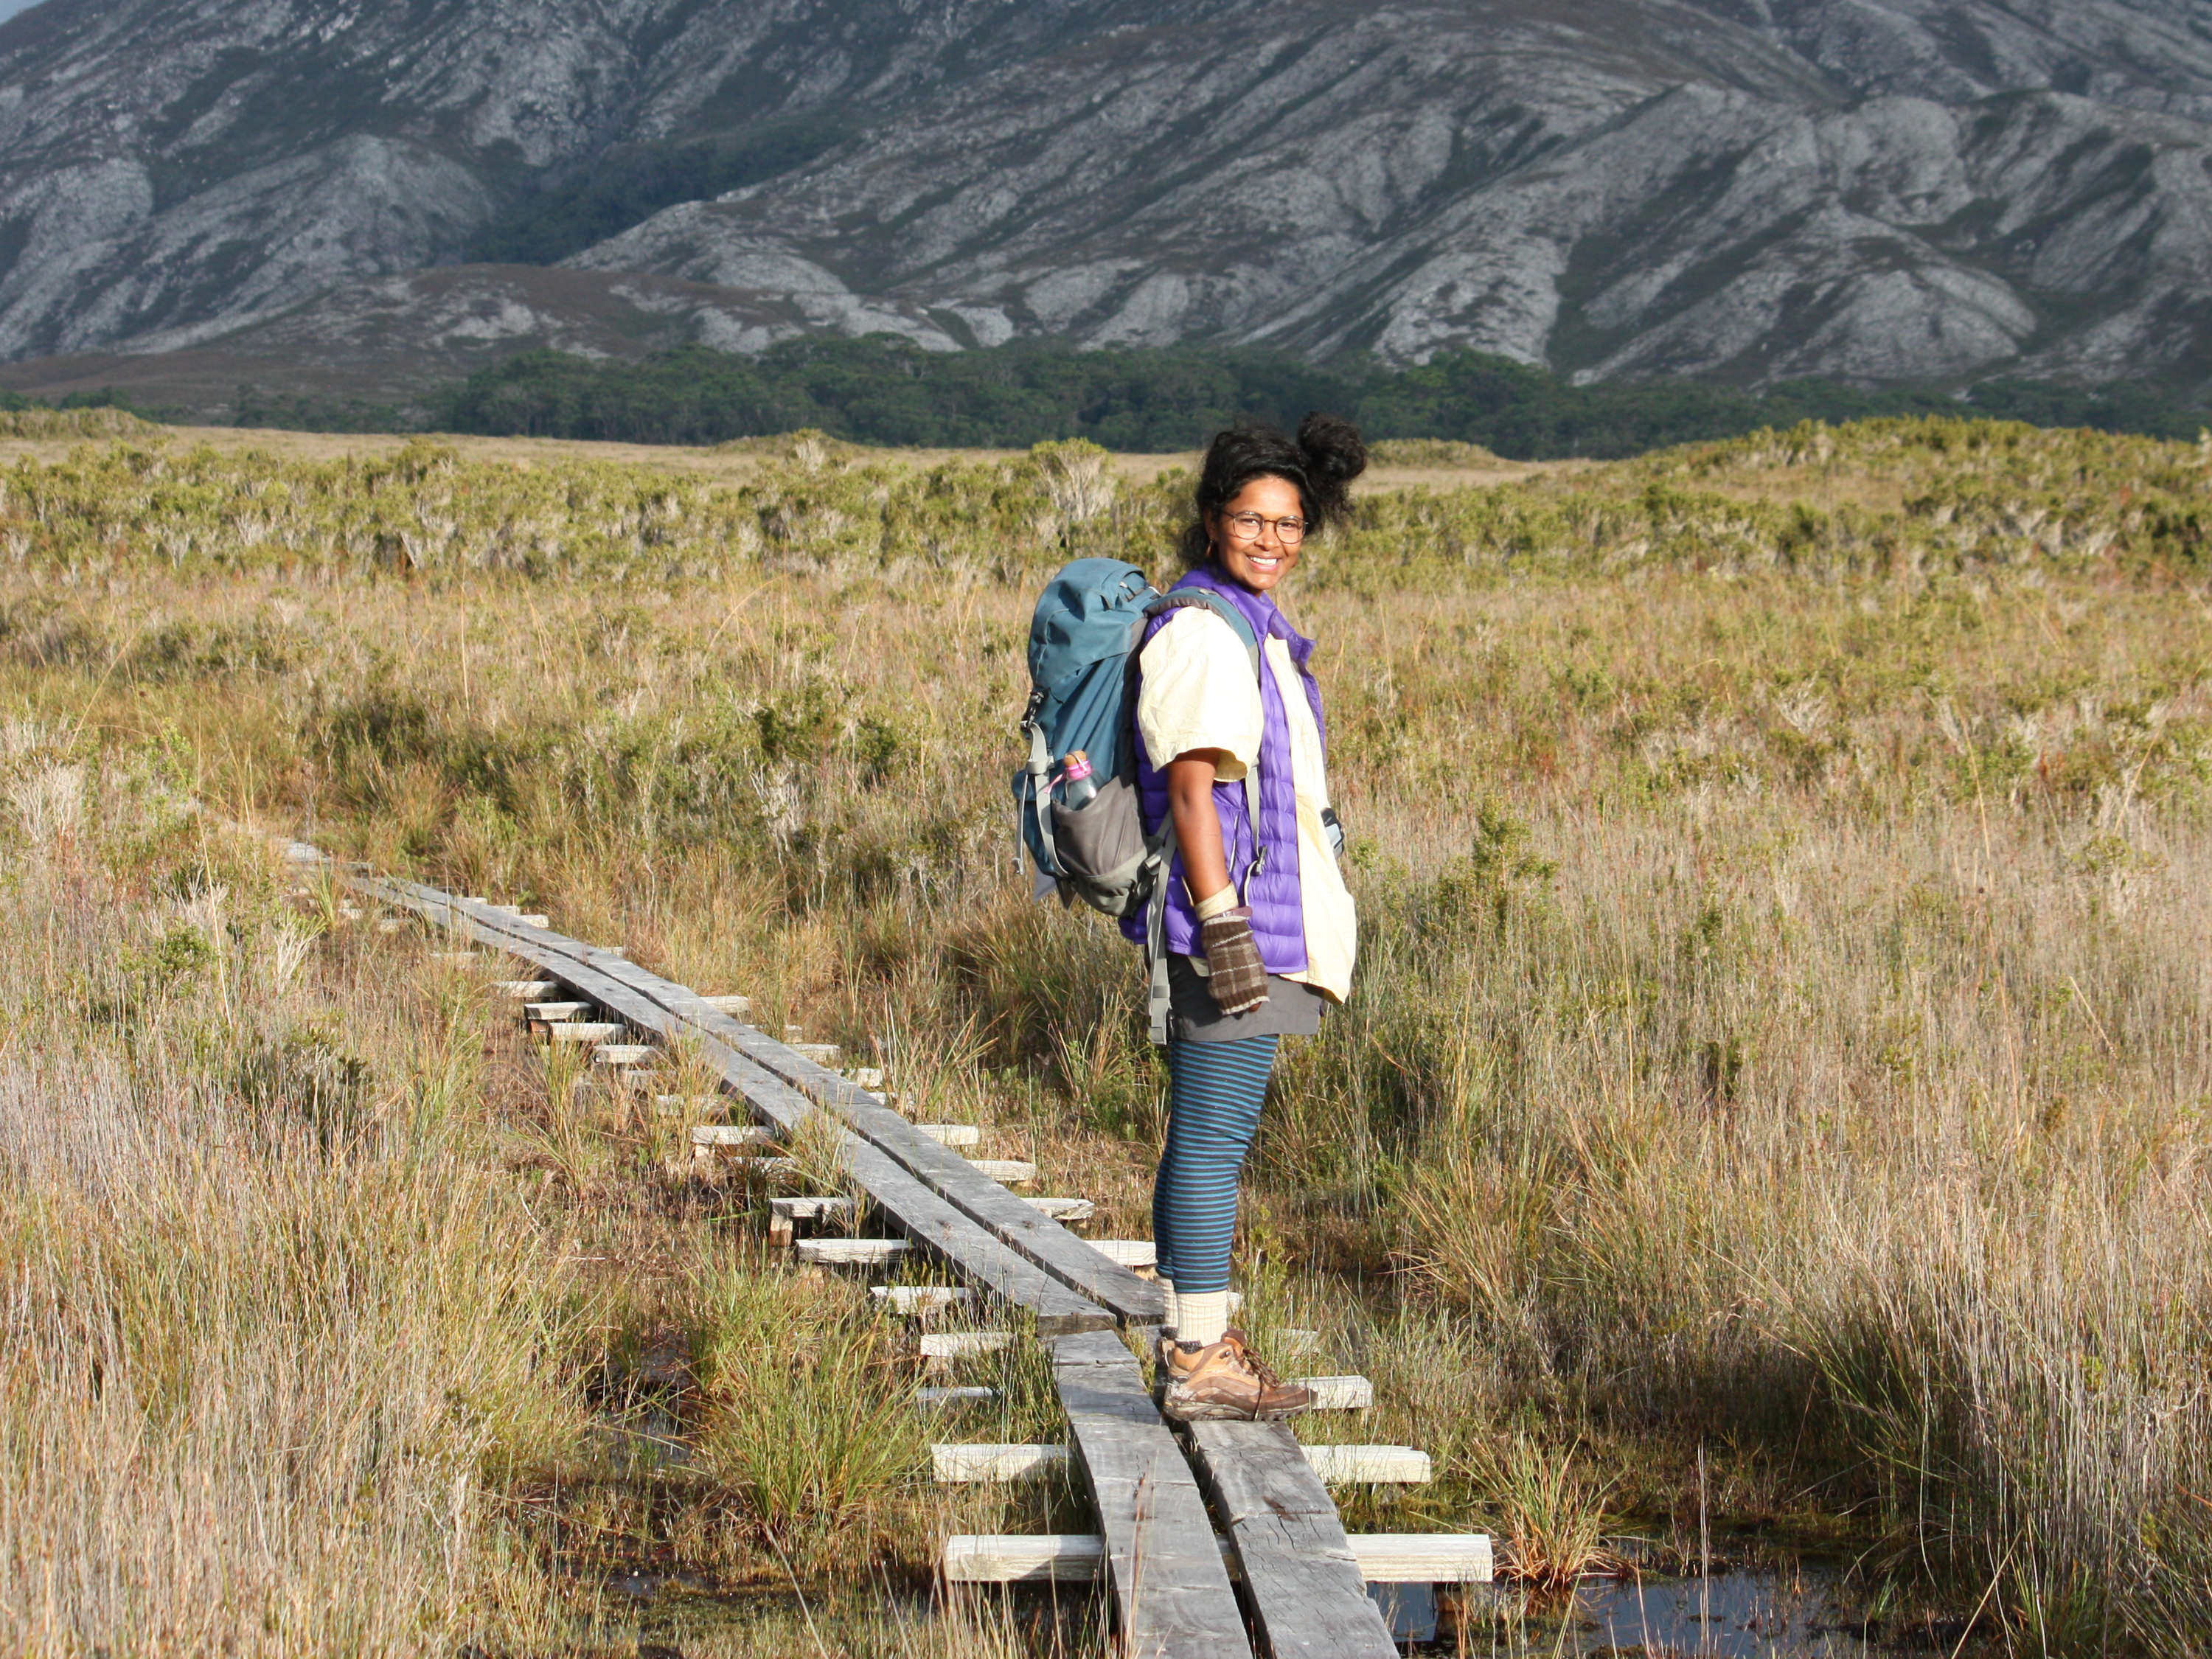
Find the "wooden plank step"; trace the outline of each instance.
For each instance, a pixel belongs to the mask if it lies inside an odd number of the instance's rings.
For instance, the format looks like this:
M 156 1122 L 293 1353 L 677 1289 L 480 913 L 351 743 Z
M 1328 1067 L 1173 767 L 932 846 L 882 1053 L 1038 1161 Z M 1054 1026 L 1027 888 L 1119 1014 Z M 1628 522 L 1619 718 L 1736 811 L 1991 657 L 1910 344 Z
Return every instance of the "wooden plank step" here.
M 1015 1340 L 1012 1333 L 987 1332 L 956 1332 L 924 1334 L 919 1340 L 919 1355 L 926 1360 L 947 1360 L 976 1357 L 1002 1350 Z
M 1307 1463 L 1323 1481 L 1334 1483 L 1426 1484 L 1432 1479 L 1431 1458 L 1425 1451 L 1407 1447 L 1382 1445 L 1315 1445 L 1302 1448 Z
M 761 1126 L 727 1124 L 702 1124 L 693 1126 L 690 1132 L 690 1141 L 695 1146 L 714 1148 L 744 1148 L 769 1146 L 780 1144 L 775 1131 Z
M 715 1012 L 733 1018 L 742 1018 L 750 1012 L 750 998 L 743 995 L 722 994 L 701 996 L 696 1000 Z
M 489 988 L 495 994 L 519 1000 L 537 1001 L 549 999 L 560 988 L 554 981 L 526 980 L 494 981 Z
M 566 1043 L 595 1043 L 603 1042 L 623 1034 L 626 1028 L 619 1023 L 572 1021 L 552 1023 L 546 1027 L 547 1034 L 553 1042 Z
M 852 1199 L 828 1199 L 807 1195 L 793 1199 L 770 1199 L 767 1205 L 770 1214 L 778 1214 L 787 1221 L 825 1221 L 831 1217 L 842 1217 L 852 1212 Z
M 881 1092 L 884 1086 L 885 1074 L 881 1067 L 863 1067 L 850 1068 L 845 1074 L 857 1087 L 872 1092 Z
M 974 1169 L 994 1181 L 1007 1184 L 1020 1184 L 1037 1179 L 1038 1169 L 1035 1164 L 1019 1160 L 997 1159 L 969 1160 Z
M 1022 1201 L 1036 1209 L 1042 1214 L 1063 1223 L 1089 1219 L 1095 1212 L 1096 1205 L 1087 1199 L 1063 1197 L 1025 1197 Z
M 1489 1534 L 1354 1534 L 1348 1540 L 1364 1577 L 1369 1583 L 1468 1583 L 1492 1582 L 1494 1571 L 1493 1541 Z
M 917 1124 L 916 1130 L 943 1146 L 954 1147 L 972 1146 L 981 1143 L 981 1132 L 978 1126 L 945 1123 L 942 1124 Z
M 1314 1410 L 1364 1410 L 1371 1407 L 1375 1400 L 1372 1382 L 1364 1376 L 1306 1376 L 1294 1379 L 1296 1384 L 1308 1389 L 1314 1394 Z
M 914 1246 L 905 1239 L 845 1239 L 826 1238 L 799 1241 L 795 1247 L 798 1260 L 803 1263 L 827 1266 L 874 1266 L 895 1260 L 909 1253 Z
M 595 1047 L 592 1056 L 593 1065 L 610 1066 L 635 1066 L 645 1065 L 659 1056 L 661 1051 L 652 1044 L 603 1042 Z
M 714 1095 L 690 1095 L 659 1094 L 654 1097 L 654 1105 L 660 1112 L 669 1115 L 684 1115 L 709 1112 L 720 1109 L 724 1103 L 724 1097 Z
M 956 1535 L 947 1539 L 940 1559 L 945 1578 L 952 1583 L 1084 1583 L 1096 1578 L 1104 1554 L 1103 1540 L 1097 1534 L 1016 1534 L 1012 1535 Z M 1354 1534 L 1347 1537 L 1348 1548 L 1364 1583 L 1464 1583 L 1492 1582 L 1494 1569 L 1492 1541 L 1489 1534 Z
M 822 1066 L 835 1066 L 842 1054 L 842 1050 L 838 1044 L 828 1043 L 793 1042 L 789 1045 L 795 1052 Z
M 995 1403 L 999 1396 L 997 1389 L 981 1386 L 949 1386 L 945 1387 L 926 1387 L 917 1389 L 912 1399 L 916 1408 L 927 1411 L 945 1410 L 969 1405 L 985 1406 Z
M 529 1019 L 543 1023 L 566 1022 L 591 1012 L 594 1006 L 587 1001 L 565 1000 L 545 1000 L 527 1004 L 524 1012 Z
M 1114 1333 L 1095 1332 L 1062 1337 L 1052 1343 L 1054 1376 L 1080 1468 L 1101 1524 L 1105 1567 L 1118 1619 L 1121 1650 L 1151 1659 L 1212 1659 L 1250 1652 L 1245 1625 L 1202 1495 L 1181 1447 L 1156 1408 L 1136 1359 Z
M 817 1220 L 846 1215 L 852 1210 L 854 1201 L 850 1197 L 811 1195 L 775 1197 L 770 1200 L 771 1213 L 787 1220 Z
M 1157 1246 L 1151 1240 L 1090 1240 L 1091 1247 L 1117 1263 L 1130 1267 L 1154 1266 L 1157 1261 Z
M 955 1287 L 921 1285 L 872 1285 L 871 1296 L 885 1303 L 900 1313 L 913 1315 L 969 1304 L 974 1299 L 972 1291 Z
M 1000 1483 L 1044 1477 L 1061 1472 L 1069 1467 L 1070 1455 L 1067 1447 L 1045 1444 L 988 1444 L 938 1443 L 931 1445 L 933 1479 L 939 1484 Z

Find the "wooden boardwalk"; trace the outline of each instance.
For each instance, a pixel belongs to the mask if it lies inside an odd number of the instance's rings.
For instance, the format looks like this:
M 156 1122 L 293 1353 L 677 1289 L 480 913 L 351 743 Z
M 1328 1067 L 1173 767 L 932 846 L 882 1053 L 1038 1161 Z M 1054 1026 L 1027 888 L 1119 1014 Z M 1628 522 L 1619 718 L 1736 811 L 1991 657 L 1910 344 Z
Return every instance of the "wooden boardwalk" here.
M 346 887 L 530 963 L 537 977 L 633 1031 L 684 1044 L 717 1073 L 726 1091 L 780 1138 L 820 1114 L 836 1122 L 850 1182 L 915 1247 L 939 1259 L 977 1291 L 1031 1318 L 1048 1347 L 1076 1460 L 1099 1517 L 1098 1553 L 1110 1587 L 1121 1652 L 1130 1659 L 1214 1659 L 1256 1652 L 1279 1659 L 1382 1659 L 1396 1651 L 1324 1485 L 1285 1426 L 1247 1424 L 1194 1425 L 1185 1439 L 1158 1413 L 1140 1366 L 1117 1329 L 1155 1330 L 1165 1315 L 1161 1291 L 846 1078 L 733 1016 L 712 1000 L 630 963 L 621 951 L 568 939 L 514 910 L 331 861 L 296 842 L 285 849 L 295 863 L 326 865 Z

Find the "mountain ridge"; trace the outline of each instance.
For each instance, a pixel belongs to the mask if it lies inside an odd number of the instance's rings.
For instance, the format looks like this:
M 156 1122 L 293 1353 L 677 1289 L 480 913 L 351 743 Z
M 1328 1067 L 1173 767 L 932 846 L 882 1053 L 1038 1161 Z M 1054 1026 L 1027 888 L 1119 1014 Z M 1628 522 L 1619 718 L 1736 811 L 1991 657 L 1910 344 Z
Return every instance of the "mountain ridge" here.
M 1085 344 L 1209 342 L 1413 362 L 1462 345 L 1594 380 L 1676 374 L 1748 386 L 1811 374 L 1873 385 L 2042 375 L 2212 390 L 2212 13 L 2179 0 L 2045 0 L 2010 6 L 1913 0 L 1623 0 L 1355 5 L 1346 0 L 1074 0 L 1012 7 L 975 0 L 49 0 L 0 26 L 0 360 L 52 380 L 71 361 L 216 356 L 273 370 L 303 365 L 394 385 L 536 346 L 617 356 L 692 342 L 748 351 L 797 332 L 890 331 L 941 349 L 1046 335 Z M 678 196 L 717 177 L 696 155 L 717 147 L 763 175 L 694 199 L 625 201 L 623 167 L 659 156 Z M 465 263 L 537 212 L 561 275 Z M 590 209 L 563 230 L 563 190 Z

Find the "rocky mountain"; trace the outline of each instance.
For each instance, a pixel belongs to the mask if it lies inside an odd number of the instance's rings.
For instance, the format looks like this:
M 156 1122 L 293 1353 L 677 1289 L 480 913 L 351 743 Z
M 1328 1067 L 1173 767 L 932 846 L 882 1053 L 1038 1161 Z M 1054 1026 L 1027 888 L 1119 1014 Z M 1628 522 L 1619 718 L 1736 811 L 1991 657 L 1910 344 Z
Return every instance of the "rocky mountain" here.
M 2212 7 L 2199 0 L 48 0 L 0 28 L 0 352 L 15 384 L 312 370 L 392 386 L 531 344 L 623 354 L 690 339 L 746 350 L 801 329 L 890 330 L 945 349 L 1044 334 L 1088 343 L 1241 342 L 1415 360 L 1464 343 L 1589 377 L 1680 373 L 1747 382 L 1810 374 L 1883 383 L 2027 374 L 2212 388 Z

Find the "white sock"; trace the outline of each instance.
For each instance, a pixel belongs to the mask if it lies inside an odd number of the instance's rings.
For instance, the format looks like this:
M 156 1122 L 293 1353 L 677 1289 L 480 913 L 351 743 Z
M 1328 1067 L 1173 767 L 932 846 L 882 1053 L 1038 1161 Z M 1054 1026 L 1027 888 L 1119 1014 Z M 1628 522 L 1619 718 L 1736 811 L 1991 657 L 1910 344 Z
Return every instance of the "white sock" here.
M 1164 1279 L 1158 1281 L 1164 1292 L 1165 1306 L 1165 1321 L 1162 1334 L 1170 1339 L 1176 1339 L 1179 1334 L 1177 1292 L 1172 1281 Z
M 1229 1316 L 1227 1291 L 1203 1293 L 1182 1292 L 1177 1297 L 1177 1340 L 1186 1346 L 1204 1347 L 1220 1341 L 1227 1328 Z

